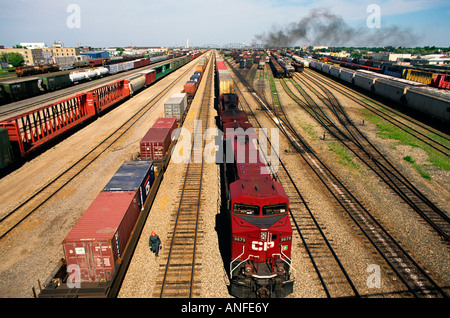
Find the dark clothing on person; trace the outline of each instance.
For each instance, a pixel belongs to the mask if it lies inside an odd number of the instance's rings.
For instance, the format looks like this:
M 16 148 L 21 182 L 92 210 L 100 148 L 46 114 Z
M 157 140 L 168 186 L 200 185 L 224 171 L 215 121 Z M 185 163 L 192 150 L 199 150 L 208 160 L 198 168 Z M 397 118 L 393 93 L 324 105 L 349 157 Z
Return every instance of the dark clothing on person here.
M 159 236 L 155 234 L 154 236 L 152 235 L 150 236 L 149 240 L 149 244 L 150 250 L 156 255 L 154 256 L 158 256 L 158 255 L 160 248 L 161 242 Z

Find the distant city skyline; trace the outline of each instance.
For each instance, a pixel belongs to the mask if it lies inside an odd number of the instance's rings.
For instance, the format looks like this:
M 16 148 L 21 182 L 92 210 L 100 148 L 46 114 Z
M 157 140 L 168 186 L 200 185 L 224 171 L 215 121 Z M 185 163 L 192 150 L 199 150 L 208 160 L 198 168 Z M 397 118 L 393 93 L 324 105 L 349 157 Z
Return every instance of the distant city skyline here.
M 163 1 L 147 0 L 111 1 L 65 0 L 26 0 L 0 1 L 1 8 L 0 15 L 0 44 L 8 47 L 24 42 L 43 42 L 48 46 L 59 40 L 67 47 L 75 47 L 79 45 L 98 47 L 131 46 L 185 46 L 188 38 L 190 47 L 212 44 L 223 45 L 229 43 L 288 43 L 292 45 L 360 46 L 379 46 L 388 45 L 414 47 L 419 46 L 429 46 L 450 47 L 450 2 L 446 0 L 332 0 L 233 0 L 221 1 L 217 0 Z

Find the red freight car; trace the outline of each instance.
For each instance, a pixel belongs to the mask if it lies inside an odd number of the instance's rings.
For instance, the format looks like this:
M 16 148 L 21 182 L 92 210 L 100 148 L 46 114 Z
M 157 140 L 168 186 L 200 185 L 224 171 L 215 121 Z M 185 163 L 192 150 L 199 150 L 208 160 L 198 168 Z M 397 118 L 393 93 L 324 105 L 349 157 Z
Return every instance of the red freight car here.
M 159 118 L 142 139 L 140 143 L 140 151 L 142 160 L 156 160 L 161 159 L 164 157 L 170 146 L 172 141 L 172 133 L 177 126 L 177 121 L 175 117 L 168 117 L 166 118 Z
M 129 86 L 127 80 L 122 79 L 114 81 L 90 91 L 87 94 L 88 108 L 93 109 L 99 114 L 110 107 L 130 96 Z
M 0 123 L 0 127 L 5 127 L 8 131 L 9 138 L 13 146 L 19 151 L 21 156 L 23 157 L 57 136 L 82 123 L 96 115 L 95 109 L 87 107 L 87 96 L 84 92 L 55 103 L 50 104 L 35 110 L 7 119 Z
M 156 73 L 154 69 L 152 69 L 148 70 L 142 71 L 139 73 L 144 74 L 145 78 L 145 86 L 149 86 L 150 85 L 156 81 Z
M 63 248 L 69 271 L 71 273 L 75 265 L 75 273 L 80 273 L 80 282 L 98 282 L 111 280 L 115 272 L 116 262 L 122 257 L 131 234 L 134 228 L 140 212 L 138 201 L 137 192 L 133 191 L 116 191 L 112 192 L 101 192 L 63 241 Z
M 103 59 L 99 58 L 100 59 L 93 59 L 89 60 L 89 65 L 92 67 L 98 66 L 102 66 L 103 64 Z
M 434 76 L 436 77 L 435 78 L 432 83 L 432 86 L 439 88 L 450 90 L 450 75 L 446 74 L 438 74 Z

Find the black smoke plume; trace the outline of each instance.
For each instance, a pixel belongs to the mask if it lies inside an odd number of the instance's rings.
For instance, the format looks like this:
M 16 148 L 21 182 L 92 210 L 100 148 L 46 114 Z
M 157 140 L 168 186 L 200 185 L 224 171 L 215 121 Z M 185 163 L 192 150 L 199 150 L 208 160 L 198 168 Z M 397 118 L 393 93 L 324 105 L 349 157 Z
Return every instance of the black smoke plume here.
M 416 34 L 409 30 L 398 26 L 382 26 L 379 28 L 370 28 L 366 26 L 360 27 L 352 27 L 346 24 L 341 16 L 336 15 L 325 9 L 315 9 L 298 22 L 291 23 L 284 27 L 277 26 L 273 26 L 272 30 L 255 36 L 254 43 L 261 43 L 266 47 L 285 47 L 297 45 L 313 45 L 336 46 L 366 46 L 370 47 L 383 46 L 408 46 L 416 44 L 419 38 Z

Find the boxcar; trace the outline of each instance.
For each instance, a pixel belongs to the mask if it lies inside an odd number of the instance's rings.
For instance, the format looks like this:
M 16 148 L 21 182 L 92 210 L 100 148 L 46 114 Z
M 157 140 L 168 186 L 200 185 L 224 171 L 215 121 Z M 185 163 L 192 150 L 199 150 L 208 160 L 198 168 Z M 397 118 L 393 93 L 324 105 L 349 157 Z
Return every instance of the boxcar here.
M 3 82 L 2 85 L 6 94 L 11 102 L 18 101 L 24 99 L 33 97 L 38 95 L 42 92 L 39 87 L 40 78 L 36 77 L 31 77 L 33 78 L 29 78 L 11 81 Z
M 66 74 L 62 74 L 46 76 L 41 77 L 42 81 L 41 85 L 45 91 L 53 91 L 61 89 L 68 87 L 72 85 L 72 82 L 70 78 L 68 73 L 64 73 Z

